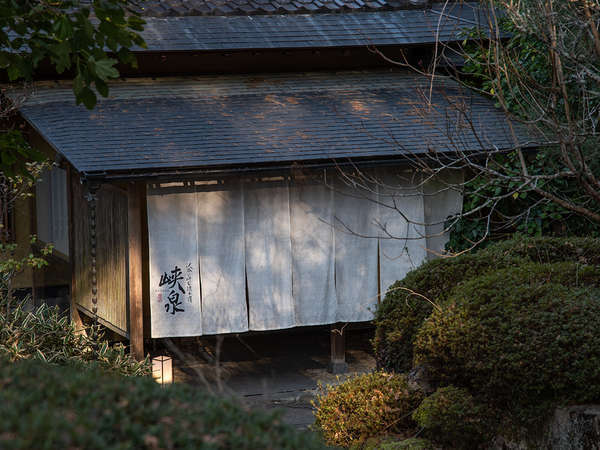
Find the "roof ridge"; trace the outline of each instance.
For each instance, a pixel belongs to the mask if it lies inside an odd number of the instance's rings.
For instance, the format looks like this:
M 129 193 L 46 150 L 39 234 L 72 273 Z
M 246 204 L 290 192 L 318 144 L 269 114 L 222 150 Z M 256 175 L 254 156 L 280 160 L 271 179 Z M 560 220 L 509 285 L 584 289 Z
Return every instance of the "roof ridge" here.
M 186 16 L 218 16 L 261 15 L 281 15 L 328 13 L 346 13 L 358 11 L 376 11 L 414 9 L 427 9 L 430 5 L 432 0 L 146 0 L 142 3 L 132 0 L 132 5 L 142 16 L 157 17 Z

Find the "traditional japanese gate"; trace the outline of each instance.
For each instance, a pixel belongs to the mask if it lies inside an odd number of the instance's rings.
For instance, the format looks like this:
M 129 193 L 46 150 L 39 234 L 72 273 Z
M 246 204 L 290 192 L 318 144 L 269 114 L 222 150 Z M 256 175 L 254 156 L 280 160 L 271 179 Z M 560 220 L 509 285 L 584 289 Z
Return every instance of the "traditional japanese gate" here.
M 440 251 L 444 246 L 443 220 L 461 210 L 461 195 L 440 179 L 423 181 L 421 172 L 408 170 L 407 159 L 425 157 L 451 159 L 454 153 L 513 148 L 516 137 L 530 147 L 535 144 L 523 129 L 509 121 L 490 101 L 441 76 L 433 86 L 429 78 L 404 71 L 368 70 L 358 71 L 207 76 L 155 79 L 133 79 L 111 85 L 111 97 L 100 100 L 93 112 L 64 100 L 72 95 L 71 87 L 58 83 L 40 87 L 19 109 L 32 128 L 32 135 L 49 147 L 66 170 L 69 202 L 69 254 L 72 270 L 72 310 L 75 321 L 80 311 L 130 339 L 133 355 L 144 357 L 144 338 L 209 335 L 369 320 L 377 302 L 392 283 L 429 256 L 425 249 Z M 357 172 L 368 173 L 373 180 L 353 186 Z M 466 115 L 474 120 L 467 126 L 457 119 Z M 46 216 L 65 208 L 53 205 Z M 424 109 L 422 92 L 430 93 Z M 460 169 L 446 175 L 460 178 Z

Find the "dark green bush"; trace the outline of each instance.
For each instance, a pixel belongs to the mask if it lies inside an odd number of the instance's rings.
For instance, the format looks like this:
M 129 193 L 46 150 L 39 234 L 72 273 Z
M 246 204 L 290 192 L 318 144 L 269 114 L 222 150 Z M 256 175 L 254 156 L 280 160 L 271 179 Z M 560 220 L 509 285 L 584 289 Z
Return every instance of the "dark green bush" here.
M 410 388 L 404 375 L 395 375 L 382 372 L 376 372 L 355 377 L 337 386 L 322 390 L 315 403 L 316 410 L 315 414 L 316 420 L 315 425 L 321 432 L 327 444 L 345 447 L 362 444 L 371 438 L 387 434 L 410 434 L 415 431 L 415 425 L 411 417 L 411 413 L 420 403 L 423 397 L 421 392 Z
M 600 239 L 594 238 L 574 238 L 542 237 L 528 238 L 520 236 L 512 240 L 499 242 L 478 253 L 488 255 L 492 258 L 517 257 L 526 259 L 532 262 L 544 263 L 565 262 L 574 262 L 586 265 L 600 265 Z
M 506 412 L 517 423 L 528 424 L 545 418 L 550 409 L 560 404 L 594 402 L 600 400 L 600 309 L 599 266 L 582 266 L 572 263 L 557 264 L 532 264 L 497 271 L 466 282 L 457 287 L 440 312 L 435 310 L 423 325 L 415 340 L 415 363 L 427 367 L 430 378 L 441 385 L 452 385 L 467 388 L 479 402 Z
M 393 285 L 376 311 L 374 322 L 376 326 L 374 346 L 378 367 L 387 371 L 404 372 L 409 371 L 412 366 L 414 337 L 424 320 L 430 315 L 434 308 L 431 303 L 412 292 L 422 295 L 437 305 L 442 305 L 453 292 L 455 288 L 471 279 L 496 270 L 519 266 L 528 262 L 542 262 L 547 263 L 569 261 L 581 264 L 600 264 L 600 239 L 574 238 L 519 238 L 498 243 L 478 252 L 453 258 L 437 259 L 424 264 Z
M 313 449 L 324 448 L 311 433 L 299 433 L 280 421 L 277 414 L 248 411 L 234 400 L 208 395 L 196 387 L 185 385 L 160 386 L 147 377 L 123 377 L 94 369 L 84 370 L 71 367 L 54 366 L 31 360 L 12 364 L 0 362 L 0 449 L 65 449 L 69 448 L 102 449 Z
M 466 389 L 448 386 L 438 389 L 424 400 L 413 414 L 413 418 L 424 431 L 424 435 L 428 436 L 433 441 L 447 448 L 470 450 L 477 448 L 494 436 L 489 431 L 495 429 L 494 424 L 490 427 L 491 418 L 487 408 L 478 404 Z
M 7 309 L 7 299 L 0 299 L 0 356 L 14 362 L 23 359 L 38 359 L 51 364 L 66 365 L 80 365 L 95 364 L 108 371 L 113 371 L 127 376 L 150 375 L 150 366 L 148 361 L 139 362 L 133 359 L 127 354 L 122 344 L 111 345 L 104 339 L 98 328 L 91 327 L 86 330 L 87 334 L 77 333 L 69 318 L 59 312 L 58 308 L 53 308 L 43 305 L 32 312 L 27 311 L 18 305 Z
M 414 337 L 425 319 L 430 315 L 434 308 L 431 302 L 441 306 L 459 283 L 499 267 L 516 267 L 523 263 L 523 260 L 509 256 L 493 259 L 484 254 L 476 253 L 453 258 L 437 259 L 426 263 L 419 268 L 410 272 L 403 280 L 397 282 L 389 288 L 388 292 L 376 311 L 374 321 L 376 328 L 374 347 L 378 368 L 399 373 L 409 371 L 412 367 Z M 420 296 L 426 297 L 430 302 Z

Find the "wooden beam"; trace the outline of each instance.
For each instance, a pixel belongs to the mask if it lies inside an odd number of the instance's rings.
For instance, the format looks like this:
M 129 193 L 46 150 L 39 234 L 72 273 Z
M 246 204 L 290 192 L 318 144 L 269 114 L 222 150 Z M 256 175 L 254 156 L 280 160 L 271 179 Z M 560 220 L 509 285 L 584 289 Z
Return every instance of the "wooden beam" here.
M 89 321 L 97 321 L 97 323 L 105 327 L 113 333 L 118 336 L 129 340 L 129 335 L 127 331 L 123 330 L 100 317 L 95 315 L 89 310 L 80 304 L 76 304 L 75 306 L 79 314 L 80 319 L 82 315 Z
M 138 360 L 142 360 L 144 356 L 143 284 L 142 237 L 142 219 L 141 192 L 144 188 L 143 184 L 139 183 L 130 183 L 128 191 L 128 288 L 129 310 L 129 326 L 130 348 L 131 355 Z
M 331 348 L 331 357 L 329 367 L 329 371 L 334 374 L 338 374 L 345 373 L 348 368 L 345 357 L 345 342 L 346 334 L 345 327 L 340 324 L 334 325 L 331 326 L 330 338 Z

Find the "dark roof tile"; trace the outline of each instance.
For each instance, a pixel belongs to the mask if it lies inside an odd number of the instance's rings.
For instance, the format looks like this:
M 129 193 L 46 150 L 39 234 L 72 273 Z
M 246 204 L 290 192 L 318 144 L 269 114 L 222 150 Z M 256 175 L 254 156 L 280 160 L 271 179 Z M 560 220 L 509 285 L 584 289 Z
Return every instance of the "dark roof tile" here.
M 226 15 L 235 12 L 235 9 L 231 7 L 226 4 L 220 4 L 215 7 L 214 11 L 221 14 Z
M 257 9 L 254 5 L 250 4 L 241 4 L 237 6 L 237 8 L 240 12 L 241 11 L 245 13 L 249 13 L 256 10 Z
M 276 9 L 273 5 L 269 4 L 263 4 L 257 9 L 259 9 L 267 13 L 272 13 L 276 11 Z
M 291 3 L 283 3 L 282 5 L 281 3 L 281 8 L 289 12 L 296 12 L 297 10 L 297 8 Z
M 308 11 L 311 12 L 316 10 L 320 7 L 319 6 L 313 3 L 307 3 L 302 6 Z
M 211 10 L 205 3 L 201 3 L 194 6 L 190 9 L 191 14 L 194 15 L 201 15 L 209 13 Z

